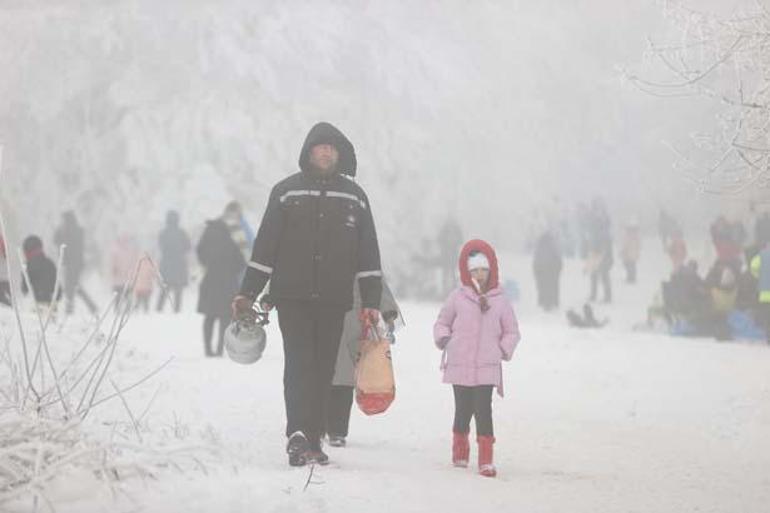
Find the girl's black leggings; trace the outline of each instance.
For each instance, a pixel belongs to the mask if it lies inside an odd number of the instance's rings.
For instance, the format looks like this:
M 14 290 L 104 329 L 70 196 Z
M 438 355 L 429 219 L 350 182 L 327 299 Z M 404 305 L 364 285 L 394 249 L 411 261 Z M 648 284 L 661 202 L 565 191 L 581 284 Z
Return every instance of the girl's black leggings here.
M 458 385 L 453 385 L 454 396 L 455 400 L 455 414 L 453 430 L 458 433 L 469 433 L 471 417 L 475 417 L 477 436 L 494 436 L 492 416 L 492 393 L 495 386 L 489 385 L 483 385 L 471 387 Z

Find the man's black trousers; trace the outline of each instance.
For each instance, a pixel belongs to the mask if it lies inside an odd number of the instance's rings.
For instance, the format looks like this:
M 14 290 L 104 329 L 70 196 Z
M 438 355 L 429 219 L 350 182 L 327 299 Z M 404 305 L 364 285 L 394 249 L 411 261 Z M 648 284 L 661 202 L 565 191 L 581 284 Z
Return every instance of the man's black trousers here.
M 327 400 L 333 377 L 346 311 L 344 307 L 307 301 L 281 301 L 277 306 L 280 328 L 283 336 L 284 354 L 284 395 L 287 419 L 286 433 L 287 437 L 297 431 L 302 431 L 308 439 L 312 447 L 320 447 L 320 438 L 325 430 Z
M 327 408 L 327 413 L 326 430 L 329 435 L 348 437 L 349 425 L 354 397 L 354 387 L 350 386 L 331 386 Z

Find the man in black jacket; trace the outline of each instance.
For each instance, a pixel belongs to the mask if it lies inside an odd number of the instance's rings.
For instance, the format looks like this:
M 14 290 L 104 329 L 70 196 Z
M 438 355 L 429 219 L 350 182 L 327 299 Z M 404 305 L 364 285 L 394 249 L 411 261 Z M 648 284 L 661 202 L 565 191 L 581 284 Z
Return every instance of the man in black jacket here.
M 44 252 L 42 240 L 38 236 L 32 235 L 24 240 L 22 248 L 24 253 L 26 266 L 21 278 L 22 291 L 25 295 L 31 290 L 38 308 L 48 309 L 54 301 L 54 295 L 56 291 L 57 272 L 56 265 Z M 61 290 L 55 299 L 60 299 Z
M 246 313 L 270 280 L 269 299 L 262 298 L 262 304 L 277 307 L 285 354 L 284 395 L 286 409 L 289 464 L 299 466 L 310 462 L 329 463 L 321 448 L 327 398 L 332 379 L 346 312 L 352 307 L 354 279 L 358 277 L 362 302 L 360 317 L 363 330 L 379 321 L 379 307 L 382 289 L 379 247 L 367 194 L 352 180 L 356 172 L 356 159 L 353 145 L 338 129 L 327 123 L 319 123 L 311 129 L 301 150 L 299 165 L 301 171 L 278 183 L 273 189 L 253 247 L 252 255 L 239 294 L 232 303 L 235 317 Z
M 63 282 L 66 301 L 66 313 L 71 315 L 74 311 L 74 303 L 75 295 L 80 296 L 93 316 L 98 314 L 98 309 L 95 303 L 80 284 L 82 273 L 84 269 L 84 230 L 79 224 L 73 211 L 66 211 L 62 217 L 62 223 L 55 232 L 54 240 L 57 247 L 65 246 L 63 256 L 64 278 Z

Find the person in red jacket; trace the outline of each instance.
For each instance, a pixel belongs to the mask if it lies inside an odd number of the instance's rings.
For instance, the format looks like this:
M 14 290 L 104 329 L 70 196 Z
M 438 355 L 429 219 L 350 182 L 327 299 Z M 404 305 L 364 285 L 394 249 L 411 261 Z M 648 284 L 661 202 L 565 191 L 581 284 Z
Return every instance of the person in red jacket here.
M 23 248 L 25 258 L 25 270 L 22 274 L 22 293 L 26 294 L 31 291 L 39 310 L 46 311 L 54 301 L 54 295 L 56 291 L 57 277 L 57 271 L 56 264 L 45 254 L 42 241 L 39 237 L 32 235 L 24 239 Z M 58 290 L 57 301 L 61 296 L 61 289 Z
M 672 263 L 672 275 L 677 273 L 685 264 L 688 254 L 686 243 L 683 234 L 681 230 L 675 230 L 670 237 L 667 248 L 667 252 Z

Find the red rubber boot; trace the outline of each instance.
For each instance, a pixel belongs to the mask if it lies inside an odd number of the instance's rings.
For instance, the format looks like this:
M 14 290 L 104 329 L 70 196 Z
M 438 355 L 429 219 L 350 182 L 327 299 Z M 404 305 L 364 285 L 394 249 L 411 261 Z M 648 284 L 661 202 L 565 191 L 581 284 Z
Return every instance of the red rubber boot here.
M 469 454 L 470 450 L 468 433 L 463 433 L 453 432 L 452 457 L 452 462 L 455 467 L 467 468 L 469 461 Z
M 496 439 L 492 436 L 478 436 L 477 438 L 479 451 L 478 458 L 479 474 L 485 477 L 495 477 L 497 474 L 496 469 L 493 463 L 493 445 Z

